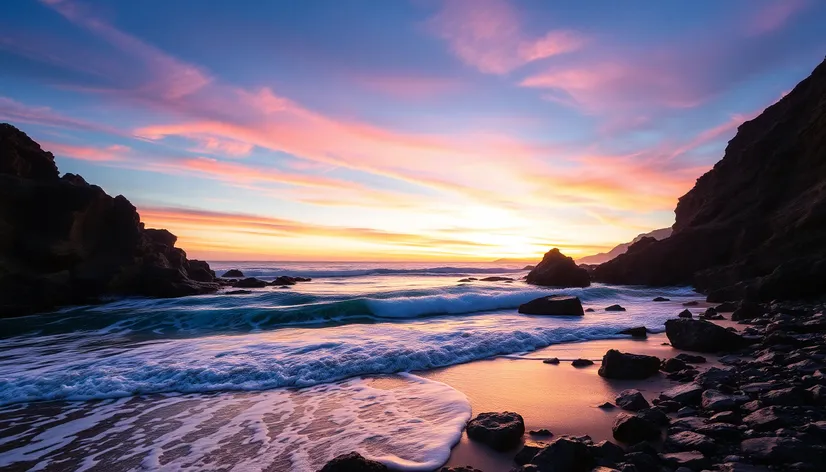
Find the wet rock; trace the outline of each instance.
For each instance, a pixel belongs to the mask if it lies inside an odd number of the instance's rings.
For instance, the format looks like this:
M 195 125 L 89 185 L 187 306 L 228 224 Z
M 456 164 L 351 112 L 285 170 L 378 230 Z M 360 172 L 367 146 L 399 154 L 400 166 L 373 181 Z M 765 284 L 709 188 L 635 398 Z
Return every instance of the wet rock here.
M 706 321 L 689 319 L 670 319 L 665 322 L 667 336 L 672 345 L 678 349 L 703 352 L 713 352 L 737 350 L 747 345 L 747 341 L 741 336 L 717 325 Z
M 643 441 L 660 439 L 661 433 L 658 425 L 640 416 L 627 413 L 620 413 L 615 420 L 612 426 L 612 430 L 614 438 L 624 443 L 633 444 Z
M 744 417 L 742 421 L 751 428 L 758 431 L 767 431 L 774 430 L 778 428 L 786 426 L 788 422 L 787 416 L 777 406 L 770 406 L 757 410 L 745 417 Z
M 717 423 L 712 423 L 704 425 L 697 429 L 696 432 L 710 437 L 715 439 L 724 440 L 736 440 L 741 438 L 742 433 L 738 426 L 733 424 L 719 422 Z
M 572 362 L 572 366 L 579 368 L 584 367 L 590 366 L 594 364 L 594 362 L 588 359 L 577 359 L 573 361 Z
M 669 434 L 674 434 L 678 432 L 689 431 L 693 431 L 698 429 L 702 427 L 706 424 L 704 418 L 694 416 L 690 417 L 680 418 L 673 421 L 669 429 Z
M 669 358 L 663 360 L 661 364 L 660 369 L 665 372 L 677 372 L 686 368 L 687 366 L 685 362 L 679 359 L 675 358 Z
M 718 466 L 720 472 L 770 472 L 770 469 L 763 466 L 739 462 L 728 462 Z
M 519 306 L 518 313 L 533 315 L 548 315 L 571 316 L 583 316 L 584 314 L 580 299 L 578 297 L 554 295 L 538 298 Z
M 467 283 L 475 281 L 479 280 L 478 279 L 473 277 L 469 277 L 467 278 L 463 278 L 458 280 L 457 282 L 460 283 Z
M 757 303 L 747 301 L 743 301 L 737 309 L 732 314 L 731 319 L 734 321 L 746 320 L 756 318 L 762 316 L 765 312 L 763 306 Z
M 715 308 L 709 306 L 699 317 L 704 320 L 721 320 L 725 318 L 717 312 Z
M 587 312 L 592 312 L 596 311 L 592 308 L 588 308 L 583 311 Z
M 350 453 L 338 456 L 327 463 L 319 472 L 385 472 L 390 470 L 385 465 L 379 462 L 367 459 L 355 451 Z
M 237 295 L 252 294 L 253 292 L 249 290 L 232 290 L 230 291 L 224 292 L 225 295 Z
M 715 307 L 715 310 L 720 313 L 729 313 L 733 312 L 738 308 L 738 304 L 733 302 L 723 302 Z
M 657 297 L 656 297 L 651 301 L 656 302 L 664 302 L 671 301 L 669 300 L 671 299 L 659 296 Z
M 684 452 L 680 452 L 663 454 L 661 457 L 664 463 L 673 468 L 678 468 L 683 467 L 693 471 L 699 471 L 710 467 L 711 461 L 698 451 L 686 451 Z
M 665 442 L 665 448 L 670 451 L 699 451 L 707 455 L 713 453 L 717 447 L 711 438 L 702 434 L 690 431 L 683 431 L 678 433 L 668 436 Z
M 618 445 L 608 440 L 604 440 L 590 447 L 591 453 L 596 457 L 608 460 L 615 463 L 621 461 L 626 452 Z
M 670 419 L 665 412 L 658 408 L 647 408 L 638 411 L 637 415 L 654 423 L 660 426 L 668 426 Z
M 532 459 L 530 463 L 536 465 L 542 471 L 560 471 L 583 472 L 591 471 L 594 463 L 587 444 L 577 438 L 573 438 L 562 436 L 552 441 L 544 448 L 539 451 Z
M 742 396 L 728 395 L 714 389 L 709 389 L 703 392 L 701 402 L 703 409 L 715 412 L 730 410 L 734 408 L 739 404 L 747 402 L 750 398 Z
M 735 424 L 740 422 L 740 415 L 732 411 L 722 411 L 711 416 L 708 421 L 711 423 L 728 423 Z
M 243 278 L 244 276 L 243 272 L 237 269 L 230 269 L 221 275 L 222 278 Z
M 641 392 L 635 389 L 627 389 L 620 392 L 616 399 L 616 405 L 625 410 L 632 411 L 638 411 L 643 409 L 650 408 L 650 405 Z
M 727 368 L 722 368 L 712 367 L 707 370 L 699 374 L 695 380 L 695 382 L 706 388 L 718 388 L 722 385 L 731 385 L 734 381 L 735 373 L 733 369 Z
M 526 282 L 535 285 L 563 287 L 586 287 L 590 285 L 590 275 L 586 269 L 578 267 L 573 259 L 562 254 L 558 249 L 554 248 L 546 253 L 540 263 L 527 275 Z
M 799 387 L 791 387 L 787 388 L 771 390 L 760 396 L 761 402 L 766 405 L 787 405 L 789 406 L 805 404 L 807 401 L 807 396 L 804 390 Z
M 616 408 L 616 405 L 613 404 L 609 402 L 605 402 L 605 403 L 598 405 L 598 408 L 606 410 L 608 410 Z
M 657 374 L 659 370 L 660 362 L 659 358 L 652 356 L 623 353 L 617 350 L 611 349 L 604 356 L 598 373 L 601 377 L 616 379 L 644 379 Z
M 234 283 L 232 286 L 238 288 L 260 288 L 265 287 L 269 284 L 265 281 L 261 280 L 254 277 L 250 277 L 248 278 L 242 279 Z
M 479 281 L 488 282 L 496 282 L 500 281 L 509 282 L 513 281 L 514 279 L 510 277 L 498 276 L 489 276 L 491 277 L 487 277 L 479 279 Z
M 560 362 L 558 358 L 554 357 L 555 358 L 548 358 L 543 360 L 543 363 L 547 364 L 558 365 Z
M 687 384 L 679 385 L 671 388 L 661 393 L 659 398 L 666 400 L 672 400 L 684 404 L 699 404 L 703 390 L 704 390 L 702 386 L 695 383 L 689 383 Z
M 659 463 L 659 459 L 656 454 L 643 452 L 633 452 L 631 453 L 627 453 L 623 460 L 633 468 L 626 466 L 622 468 L 622 472 L 661 472 L 661 468 Z
M 605 308 L 605 311 L 612 312 L 621 312 L 626 311 L 626 309 L 618 304 L 614 304 L 609 306 Z
M 511 412 L 489 412 L 487 413 L 481 413 L 469 422 L 466 429 L 467 434 L 470 439 L 486 444 L 494 449 L 502 451 L 510 449 L 518 445 L 525 432 L 524 420 L 519 414 Z
M 693 318 L 693 315 L 691 311 L 687 309 L 681 311 L 678 315 L 679 318 L 686 318 L 690 319 Z
M 533 436 L 544 436 L 546 437 L 553 436 L 553 434 L 550 430 L 546 429 L 540 429 L 538 430 L 533 430 L 529 431 L 529 434 Z
M 695 408 L 688 406 L 684 407 L 683 407 L 678 410 L 676 416 L 679 418 L 691 417 L 695 416 L 698 412 Z
M 629 328 L 619 331 L 618 334 L 630 335 L 635 338 L 647 338 L 647 329 L 643 326 L 637 327 Z
M 761 437 L 759 438 L 753 438 L 742 441 L 740 447 L 744 456 L 756 461 L 766 463 L 775 463 L 792 462 L 807 455 L 807 448 L 802 441 L 795 438 L 779 437 Z
M 698 355 L 694 355 L 686 353 L 681 353 L 674 357 L 689 364 L 695 364 L 706 363 L 707 361 L 705 357 Z
M 537 453 L 548 445 L 548 443 L 536 441 L 528 440 L 513 459 L 516 464 L 522 465 L 530 463 Z

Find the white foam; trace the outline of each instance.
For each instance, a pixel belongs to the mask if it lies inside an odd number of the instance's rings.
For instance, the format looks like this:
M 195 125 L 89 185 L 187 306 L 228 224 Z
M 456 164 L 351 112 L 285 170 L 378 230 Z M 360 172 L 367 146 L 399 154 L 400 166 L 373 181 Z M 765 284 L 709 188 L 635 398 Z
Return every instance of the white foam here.
M 451 448 L 459 439 L 471 412 L 469 402 L 464 395 L 442 383 L 407 375 L 388 385 L 373 384 L 370 380 L 357 379 L 300 390 L 278 389 L 255 394 L 183 395 L 133 399 L 116 402 L 70 404 L 61 418 L 48 418 L 43 432 L 31 439 L 27 445 L 4 452 L 0 458 L 0 467 L 7 467 L 23 461 L 38 461 L 43 468 L 58 462 L 75 470 L 86 470 L 93 466 L 115 469 L 131 468 L 138 462 L 142 469 L 172 471 L 213 469 L 220 465 L 238 471 L 279 470 L 314 471 L 336 456 L 354 451 L 399 470 L 433 470 L 447 461 Z M 70 413 L 74 419 L 63 422 Z M 20 409 L 10 414 L 25 414 Z

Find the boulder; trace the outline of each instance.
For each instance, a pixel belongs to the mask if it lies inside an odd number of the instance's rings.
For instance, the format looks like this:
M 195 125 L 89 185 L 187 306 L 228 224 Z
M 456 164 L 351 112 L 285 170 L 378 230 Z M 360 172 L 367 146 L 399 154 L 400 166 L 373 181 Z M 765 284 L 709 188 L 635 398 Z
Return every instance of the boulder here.
M 685 468 L 694 471 L 698 471 L 706 469 L 711 465 L 711 461 L 704 456 L 700 451 L 686 451 L 684 452 L 680 452 L 663 454 L 661 457 L 664 463 L 673 468 Z
M 470 439 L 484 443 L 496 450 L 502 451 L 511 449 L 520 443 L 521 439 L 525 432 L 524 420 L 519 414 L 511 412 L 491 412 L 487 413 L 481 413 L 469 422 L 466 429 L 467 434 Z
M 618 334 L 630 335 L 635 338 L 647 338 L 647 330 L 644 326 L 635 327 L 624 329 L 618 332 Z
M 546 253 L 541 261 L 528 274 L 526 279 L 527 283 L 535 285 L 563 287 L 586 287 L 590 285 L 590 277 L 587 270 L 577 266 L 573 259 L 562 254 L 558 249 L 554 248 Z
M 23 132 L 8 124 L 0 124 L 0 262 L 0 317 L 27 315 L 67 305 L 93 303 L 112 296 L 174 297 L 215 292 L 219 287 L 207 262 L 189 260 L 183 250 L 174 246 L 177 239 L 170 231 L 145 228 L 135 207 L 123 196 L 113 197 L 76 175 L 68 174 L 60 177 L 52 154 L 43 150 Z
M 530 464 L 536 465 L 538 470 L 549 471 L 588 472 L 592 469 L 594 462 L 587 444 L 579 439 L 563 436 L 550 442 L 547 446 L 542 449 L 530 460 Z
M 685 353 L 681 353 L 674 357 L 684 362 L 692 364 L 699 364 L 707 362 L 706 358 L 700 355 L 696 355 Z
M 704 391 L 701 398 L 701 404 L 703 409 L 714 412 L 727 411 L 735 408 L 740 404 L 747 402 L 749 399 L 748 397 L 731 395 L 726 394 L 714 389 L 709 389 Z
M 718 313 L 716 309 L 712 307 L 708 307 L 699 317 L 704 320 L 721 320 L 725 318 Z
M 588 359 L 584 359 L 580 358 L 581 359 L 576 359 L 572 362 L 572 366 L 579 368 L 582 367 L 586 367 L 590 366 L 594 364 L 594 362 Z
M 628 389 L 620 392 L 616 399 L 616 405 L 625 410 L 632 411 L 639 411 L 650 407 L 650 405 L 641 392 L 635 389 Z
M 221 277 L 224 278 L 241 278 L 245 277 L 242 271 L 241 271 L 237 269 L 230 269 L 223 273 Z
M 656 297 L 651 301 L 656 302 L 662 302 L 671 301 L 669 300 L 671 299 L 659 296 L 657 297 Z
M 676 372 L 686 369 L 687 365 L 684 361 L 676 358 L 669 358 L 662 361 L 660 368 L 660 370 L 664 371 L 669 373 Z
M 668 436 L 665 443 L 665 448 L 670 451 L 699 451 L 706 455 L 713 453 L 716 448 L 714 440 L 702 434 L 690 431 L 684 431 Z
M 693 318 L 693 315 L 691 311 L 687 309 L 681 311 L 678 315 L 679 318 L 689 318 L 689 319 Z
M 295 278 L 287 276 L 278 276 L 269 284 L 272 285 L 282 286 L 287 285 L 295 285 L 298 280 Z
M 584 314 L 580 299 L 574 296 L 568 296 L 554 295 L 535 299 L 519 306 L 518 312 L 523 314 L 538 315 L 569 316 L 584 316 Z
M 733 312 L 738 308 L 738 304 L 737 304 L 733 302 L 723 302 L 715 307 L 715 310 L 720 313 L 729 313 Z
M 740 447 L 742 454 L 747 457 L 758 462 L 769 463 L 797 462 L 799 460 L 808 457 L 814 459 L 808 453 L 810 450 L 803 442 L 796 438 L 786 437 L 760 437 L 756 438 L 747 439 L 741 442 Z
M 743 337 L 722 327 L 706 321 L 689 319 L 673 319 L 665 321 L 666 334 L 673 347 L 685 350 L 703 352 L 713 352 L 737 350 L 749 344 Z
M 488 282 L 506 281 L 505 282 L 513 281 L 514 279 L 510 277 L 498 276 L 491 276 L 480 279 L 479 281 Z
M 249 277 L 238 281 L 232 284 L 233 287 L 238 288 L 260 288 L 265 287 L 269 284 L 267 282 L 253 277 Z
M 379 462 L 367 459 L 355 451 L 350 453 L 338 456 L 327 463 L 319 472 L 386 472 L 390 470 L 383 464 Z
M 522 465 L 530 463 L 537 453 L 548 445 L 546 442 L 527 440 L 514 458 L 514 462 L 517 464 Z
M 688 383 L 686 384 L 678 385 L 662 392 L 659 398 L 666 400 L 672 400 L 684 404 L 698 404 L 701 399 L 702 393 L 704 390 L 701 385 L 694 383 Z
M 604 355 L 601 366 L 598 372 L 600 376 L 607 378 L 620 379 L 644 379 L 657 374 L 660 366 L 660 359 L 656 357 L 652 356 L 623 353 L 617 350 L 611 349 Z
M 786 426 L 789 422 L 786 414 L 776 406 L 769 406 L 755 411 L 743 418 L 742 422 L 754 430 L 761 431 L 771 431 Z
M 605 311 L 612 312 L 622 312 L 626 311 L 626 309 L 618 304 L 614 304 L 609 306 L 605 308 Z
M 615 420 L 612 426 L 612 430 L 614 438 L 621 442 L 629 444 L 636 444 L 642 441 L 655 440 L 659 439 L 661 435 L 660 427 L 656 424 L 649 420 L 637 415 L 626 413 L 620 413 Z

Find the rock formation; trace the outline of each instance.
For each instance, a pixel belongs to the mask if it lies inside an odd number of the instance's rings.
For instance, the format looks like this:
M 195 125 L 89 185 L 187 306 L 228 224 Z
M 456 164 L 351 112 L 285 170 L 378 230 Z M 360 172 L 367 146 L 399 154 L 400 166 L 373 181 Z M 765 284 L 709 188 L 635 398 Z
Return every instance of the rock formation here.
M 626 252 L 627 252 L 629 246 L 635 243 L 644 237 L 651 237 L 657 240 L 661 240 L 669 237 L 672 233 L 672 228 L 668 227 L 655 230 L 637 236 L 630 242 L 619 244 L 609 251 L 605 253 L 600 253 L 584 257 L 577 260 L 577 264 L 592 264 L 596 265 L 601 264 L 613 259 Z
M 25 315 L 65 305 L 92 302 L 105 295 L 130 295 L 160 297 L 173 297 L 206 293 L 216 290 L 215 275 L 206 262 L 187 259 L 184 250 L 174 247 L 177 237 L 165 230 L 145 229 L 134 206 L 124 196 L 110 197 L 99 187 L 89 184 L 81 176 L 70 174 L 60 176 L 52 155 L 11 124 L 0 124 L 0 287 L 0 317 Z
M 826 184 L 826 60 L 788 94 L 753 120 L 743 123 L 727 147 L 723 159 L 697 181 L 693 189 L 679 199 L 672 237 L 658 241 L 645 237 L 629 247 L 627 253 L 597 267 L 592 276 L 594 280 L 607 283 L 659 285 L 690 284 L 709 295 L 709 301 L 746 298 L 762 300 L 816 296 L 826 292 L 826 195 L 823 189 Z
M 587 270 L 577 266 L 573 259 L 562 254 L 558 249 L 554 248 L 547 252 L 540 263 L 533 269 L 528 274 L 526 278 L 527 283 L 536 285 L 564 287 L 586 287 L 590 285 L 590 277 Z

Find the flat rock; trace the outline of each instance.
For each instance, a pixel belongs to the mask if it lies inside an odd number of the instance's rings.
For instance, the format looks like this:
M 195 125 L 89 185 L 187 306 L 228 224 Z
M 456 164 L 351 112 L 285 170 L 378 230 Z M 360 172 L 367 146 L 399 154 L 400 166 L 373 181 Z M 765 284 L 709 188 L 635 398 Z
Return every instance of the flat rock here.
M 683 431 L 678 433 L 668 436 L 665 442 L 665 449 L 672 451 L 699 451 L 705 454 L 710 454 L 716 449 L 716 445 L 712 439 L 702 434 L 691 431 Z
M 681 353 L 677 355 L 676 354 L 675 358 L 683 361 L 690 364 L 695 364 L 706 363 L 707 359 L 704 356 L 685 353 Z
M 518 445 L 525 432 L 524 420 L 519 414 L 511 412 L 488 412 L 486 413 L 481 413 L 469 422 L 466 429 L 467 434 L 470 439 L 484 443 L 497 450 L 503 451 L 513 448 Z
M 726 423 L 718 422 L 704 425 L 695 431 L 699 433 L 715 439 L 720 439 L 727 440 L 738 439 L 743 435 L 737 425 Z
M 760 431 L 770 431 L 787 425 L 788 421 L 787 417 L 778 407 L 770 406 L 757 410 L 743 418 L 743 422 L 751 428 Z
M 807 452 L 809 448 L 801 441 L 795 438 L 785 437 L 761 437 L 743 440 L 740 446 L 742 454 L 747 457 L 758 462 L 770 463 L 796 462 L 807 457 Z
M 709 352 L 715 352 L 740 349 L 748 344 L 746 340 L 739 335 L 707 321 L 688 319 L 672 319 L 665 322 L 667 336 L 673 347 L 690 351 Z
M 616 399 L 616 405 L 625 410 L 632 411 L 637 411 L 651 407 L 649 403 L 644 397 L 640 391 L 635 389 L 627 389 L 620 392 Z
M 715 389 L 709 389 L 704 391 L 701 398 L 701 404 L 704 409 L 715 412 L 730 410 L 736 407 L 740 404 L 747 402 L 750 398 L 743 396 L 738 396 L 725 394 Z
M 657 374 L 659 370 L 660 362 L 659 358 L 652 356 L 623 353 L 617 350 L 611 349 L 604 356 L 598 373 L 601 377 L 616 379 L 644 379 Z
M 519 306 L 518 312 L 523 314 L 538 315 L 571 316 L 584 316 L 582 305 L 579 297 L 555 295 L 538 298 Z
M 651 301 L 656 302 L 664 302 L 671 301 L 669 300 L 671 299 L 659 296 L 657 297 L 656 297 Z
M 667 400 L 671 400 L 676 401 L 682 404 L 699 404 L 702 393 L 704 390 L 702 386 L 695 383 L 689 383 L 676 386 L 664 391 L 660 394 L 660 398 Z
M 766 405 L 784 405 L 791 406 L 805 404 L 808 399 L 805 391 L 799 387 L 791 387 L 787 388 L 771 390 L 761 395 L 760 398 L 761 402 Z
M 614 304 L 607 307 L 603 310 L 610 312 L 621 312 L 626 311 L 626 309 L 618 304 Z
M 693 471 L 699 471 L 707 468 L 711 465 L 711 461 L 704 456 L 700 451 L 685 451 L 683 452 L 679 452 L 663 454 L 661 457 L 662 461 L 671 467 L 676 468 L 684 467 Z

